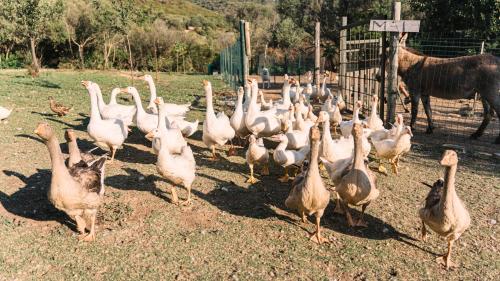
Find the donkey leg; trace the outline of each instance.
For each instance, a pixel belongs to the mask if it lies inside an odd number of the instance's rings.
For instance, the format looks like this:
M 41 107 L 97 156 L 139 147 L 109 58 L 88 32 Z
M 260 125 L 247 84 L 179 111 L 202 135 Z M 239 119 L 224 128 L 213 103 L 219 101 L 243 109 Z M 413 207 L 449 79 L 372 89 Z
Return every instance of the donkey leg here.
M 428 134 L 432 134 L 433 132 L 434 127 L 432 119 L 432 112 L 430 102 L 430 96 L 426 95 L 422 95 L 421 98 L 425 113 L 427 118 L 428 126 L 426 132 Z
M 483 135 L 484 131 L 490 122 L 492 117 L 492 110 L 489 103 L 486 99 L 481 97 L 481 101 L 483 106 L 483 120 L 479 127 L 478 128 L 470 137 L 472 139 L 477 139 Z
M 420 100 L 420 95 L 415 93 L 412 93 L 411 98 L 411 119 L 410 126 L 412 131 L 416 130 L 415 129 L 415 125 L 418 113 L 419 102 Z
M 486 96 L 488 102 L 492 108 L 490 111 L 490 119 L 493 115 L 493 110 L 495 111 L 497 116 L 497 119 L 500 123 L 500 95 L 498 95 L 498 89 L 496 89 L 492 91 L 491 94 Z M 495 141 L 495 144 L 500 144 L 500 131 L 499 134 L 497 137 Z

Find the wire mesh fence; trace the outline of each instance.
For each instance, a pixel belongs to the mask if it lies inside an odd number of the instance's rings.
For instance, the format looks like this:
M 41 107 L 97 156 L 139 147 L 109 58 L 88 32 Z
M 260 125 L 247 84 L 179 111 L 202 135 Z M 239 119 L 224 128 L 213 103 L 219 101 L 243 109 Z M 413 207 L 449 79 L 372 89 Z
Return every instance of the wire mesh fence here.
M 424 106 L 420 102 L 416 123 L 414 127 L 416 140 L 423 143 L 448 144 L 467 151 L 495 153 L 500 151 L 500 146 L 492 144 L 498 135 L 499 121 L 497 116 L 493 118 L 481 137 L 475 141 L 469 137 L 479 128 L 484 118 L 485 113 L 482 101 L 483 95 L 473 90 L 471 94 L 461 98 L 460 93 L 466 91 L 468 87 L 479 88 L 472 77 L 463 77 L 455 75 L 456 66 L 454 62 L 462 60 L 457 57 L 477 55 L 483 53 L 488 53 L 498 56 L 500 51 L 496 42 L 491 42 L 467 36 L 461 33 L 436 34 L 430 33 L 411 34 L 406 45 L 418 51 L 427 57 L 450 58 L 451 63 L 428 71 L 432 77 L 419 82 L 418 88 L 427 89 L 427 93 L 421 93 L 430 95 L 430 105 L 434 127 L 433 134 L 421 134 L 429 128 Z M 410 115 L 403 107 L 403 103 L 398 103 L 397 112 L 405 114 L 409 121 Z M 472 72 L 475 65 L 469 63 L 465 66 Z M 450 99 L 437 98 L 436 95 L 447 95 Z M 491 57 L 485 63 L 497 64 Z M 482 83 L 481 77 L 477 77 L 478 83 Z M 489 81 L 493 85 L 499 81 Z M 481 75 L 478 73 L 470 75 Z M 437 91 L 445 92 L 442 94 Z
M 221 74 L 225 82 L 235 89 L 243 83 L 243 75 L 242 54 L 243 50 L 241 40 L 237 40 L 233 45 L 223 50 L 220 55 L 220 64 Z
M 383 66 L 381 63 L 384 59 L 385 53 L 384 42 L 385 38 L 385 34 L 378 32 L 369 31 L 369 25 L 366 21 L 361 23 L 343 26 L 340 32 L 340 46 L 339 85 L 339 89 L 347 105 L 348 109 L 352 110 L 356 101 L 361 100 L 363 105 L 362 110 L 362 114 L 366 114 L 371 105 L 371 96 L 376 95 L 380 97 L 384 96 L 385 89 L 383 86 L 383 82 L 376 79 L 377 74 L 384 72 Z M 383 102 L 379 111 L 384 112 Z

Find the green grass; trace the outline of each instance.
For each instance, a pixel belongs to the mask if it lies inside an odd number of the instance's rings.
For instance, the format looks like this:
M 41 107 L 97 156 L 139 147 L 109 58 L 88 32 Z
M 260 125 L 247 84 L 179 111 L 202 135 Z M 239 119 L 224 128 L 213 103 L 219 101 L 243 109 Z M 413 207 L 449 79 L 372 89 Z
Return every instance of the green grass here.
M 201 132 L 189 140 L 197 162 L 197 178 L 193 186 L 194 204 L 190 207 L 178 207 L 170 203 L 169 185 L 158 177 L 155 166 L 156 157 L 150 153 L 149 144 L 135 128 L 123 148 L 117 154 L 117 164 L 106 168 L 106 196 L 98 218 L 97 241 L 89 244 L 78 242 L 70 219 L 52 207 L 46 198 L 46 191 L 50 183 L 50 161 L 45 145 L 37 141 L 32 133 L 38 121 L 46 120 L 55 128 L 61 142 L 64 128 L 75 128 L 84 148 L 93 148 L 85 130 L 89 111 L 89 97 L 79 81 L 91 80 L 100 84 L 106 99 L 112 88 L 130 85 L 130 80 L 119 72 L 94 72 L 46 71 L 34 80 L 21 71 L 0 71 L 0 105 L 17 108 L 7 122 L 0 125 L 0 280 L 60 280 L 64 279 L 95 280 L 207 279 L 272 280 L 324 280 L 328 279 L 353 280 L 459 280 L 496 280 L 500 265 L 497 227 L 489 220 L 499 220 L 498 213 L 500 190 L 499 163 L 460 156 L 457 191 L 471 213 L 472 226 L 457 243 L 453 258 L 461 267 L 448 273 L 434 262 L 435 255 L 445 252 L 445 242 L 432 233 L 427 243 L 417 241 L 420 227 L 417 211 L 428 190 L 421 182 L 431 183 L 443 173 L 437 162 L 440 152 L 436 147 L 416 146 L 404 160 L 401 175 L 378 176 L 379 198 L 368 207 L 366 218 L 370 226 L 365 229 L 348 229 L 344 217 L 332 214 L 333 200 L 328 207 L 322 221 L 325 236 L 331 239 L 331 244 L 318 246 L 308 240 L 306 230 L 313 231 L 313 223 L 302 225 L 296 215 L 285 208 L 284 203 L 290 185 L 279 183 L 276 179 L 283 170 L 272 164 L 270 177 L 257 177 L 262 180 L 252 187 L 245 183 L 248 173 L 241 149 L 239 156 L 227 157 L 223 151 L 221 161 L 216 163 L 206 160 L 209 153 L 200 140 Z M 227 90 L 219 79 L 205 76 L 160 74 L 157 92 L 169 102 L 190 102 L 203 95 L 201 80 L 210 79 L 218 92 Z M 50 95 L 60 102 L 74 105 L 74 109 L 67 117 L 59 118 L 50 115 L 47 99 Z M 189 115 L 187 119 L 203 118 L 204 98 Z M 149 90 L 143 81 L 135 81 L 146 105 Z M 186 191 L 180 190 L 180 197 L 185 199 Z

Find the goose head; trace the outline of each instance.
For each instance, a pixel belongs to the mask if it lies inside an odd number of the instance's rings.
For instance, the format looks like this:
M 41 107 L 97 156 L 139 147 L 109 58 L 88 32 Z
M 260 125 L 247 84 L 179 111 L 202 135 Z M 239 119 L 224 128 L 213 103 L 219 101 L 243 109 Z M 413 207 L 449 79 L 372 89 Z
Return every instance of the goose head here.
M 440 161 L 440 164 L 443 166 L 448 166 L 446 167 L 457 165 L 458 161 L 458 157 L 456 152 L 452 150 L 445 150 Z
M 328 120 L 329 120 L 329 116 L 328 112 L 324 111 L 321 111 L 318 115 L 318 119 L 316 121 L 315 126 L 316 126 L 320 123 L 322 123 Z
M 149 139 L 158 138 L 161 136 L 161 133 L 159 129 L 155 129 L 151 131 L 145 136 L 145 137 Z
M 44 140 L 46 141 L 50 139 L 54 134 L 54 132 L 52 128 L 46 122 L 43 122 L 39 123 L 34 131 L 35 135 L 36 134 Z
M 131 86 L 129 86 L 125 88 L 121 88 L 120 91 L 121 93 L 125 93 L 134 95 L 138 95 L 139 94 L 136 88 Z
M 67 142 L 71 142 L 76 140 L 76 135 L 73 129 L 67 129 L 64 136 Z

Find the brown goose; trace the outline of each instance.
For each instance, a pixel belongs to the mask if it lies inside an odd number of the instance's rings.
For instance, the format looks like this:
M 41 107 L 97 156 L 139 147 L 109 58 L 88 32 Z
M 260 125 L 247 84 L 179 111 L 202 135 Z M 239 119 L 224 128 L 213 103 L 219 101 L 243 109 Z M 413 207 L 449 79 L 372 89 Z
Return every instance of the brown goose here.
M 76 221 L 77 228 L 80 233 L 79 239 L 86 241 L 91 241 L 95 240 L 95 222 L 98 209 L 102 201 L 104 194 L 104 187 L 103 183 L 105 158 L 103 157 L 89 165 L 82 160 L 70 168 L 66 168 L 60 146 L 52 128 L 46 123 L 39 123 L 34 132 L 43 139 L 48 148 L 52 165 L 52 171 L 51 184 L 48 193 L 49 200 L 53 203 L 56 208 L 64 212 Z M 89 226 L 90 233 L 85 233 L 86 226 Z
M 455 189 L 455 175 L 457 170 L 458 160 L 456 152 L 452 150 L 446 150 L 443 155 L 440 164 L 445 167 L 445 176 L 444 180 L 440 179 L 435 182 L 426 199 L 425 206 L 419 210 L 419 215 L 422 221 L 422 240 L 426 240 L 426 225 L 439 235 L 447 239 L 448 245 L 448 250 L 446 254 L 441 257 L 438 257 L 437 261 L 444 264 L 447 269 L 456 265 L 451 261 L 451 250 L 454 243 L 470 225 L 470 217 L 469 213 L 458 196 Z
M 310 137 L 311 149 L 309 155 L 309 162 L 306 166 L 305 170 L 293 181 L 292 188 L 288 197 L 285 202 L 286 206 L 292 209 L 296 209 L 304 222 L 306 221 L 306 215 L 314 215 L 316 219 L 316 230 L 309 238 L 319 244 L 328 241 L 321 236 L 320 223 L 321 218 L 330 200 L 330 193 L 325 187 L 319 172 L 319 165 L 318 161 L 319 155 L 319 149 L 321 134 L 318 127 L 315 126 L 310 129 L 309 139 Z
M 63 104 L 59 103 L 56 102 L 52 96 L 48 97 L 49 101 L 50 109 L 60 117 L 67 115 L 73 108 L 72 106 L 70 107 L 64 106 Z
M 77 164 L 81 161 L 88 163 L 92 162 L 97 159 L 90 153 L 80 152 L 77 142 L 77 137 L 73 129 L 67 129 L 64 136 L 67 142 L 69 154 L 68 162 L 67 163 L 67 167 L 70 168 Z

